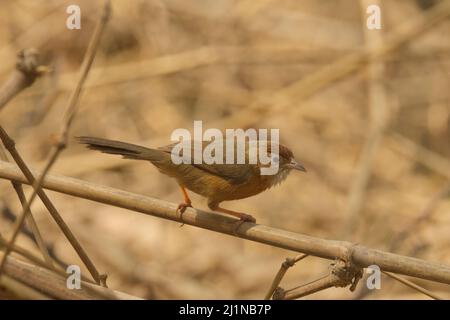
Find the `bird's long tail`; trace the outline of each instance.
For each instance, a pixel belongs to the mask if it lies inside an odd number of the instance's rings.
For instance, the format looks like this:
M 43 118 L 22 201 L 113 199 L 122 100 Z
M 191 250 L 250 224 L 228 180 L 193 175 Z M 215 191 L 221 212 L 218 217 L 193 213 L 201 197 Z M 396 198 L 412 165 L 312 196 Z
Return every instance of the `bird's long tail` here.
M 144 147 L 128 143 L 100 138 L 84 136 L 75 138 L 81 143 L 87 145 L 87 148 L 100 151 L 104 153 L 121 155 L 125 158 L 130 159 L 147 160 L 152 161 L 156 161 L 160 160 L 163 155 L 163 152 L 159 150 Z

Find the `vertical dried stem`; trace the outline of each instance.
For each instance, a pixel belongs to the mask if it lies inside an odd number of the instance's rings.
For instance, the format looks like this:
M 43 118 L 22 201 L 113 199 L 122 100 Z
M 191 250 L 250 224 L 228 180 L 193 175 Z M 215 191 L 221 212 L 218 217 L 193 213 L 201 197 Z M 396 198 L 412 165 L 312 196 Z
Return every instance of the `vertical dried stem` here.
M 52 268 L 53 266 L 53 261 L 46 247 L 40 232 L 32 214 L 30 210 L 30 214 L 26 216 L 27 223 L 29 225 L 34 237 L 34 239 L 44 258 L 49 267 Z M 23 189 L 22 184 L 14 181 L 11 181 L 12 185 L 21 203 L 23 208 L 25 207 L 26 201 L 25 195 Z M 4 149 L 3 145 L 0 145 L 0 159 L 5 160 L 3 161 L 9 162 Z
M 0 110 L 3 109 L 10 100 L 24 89 L 32 85 L 36 79 L 42 75 L 47 71 L 46 67 L 39 64 L 39 54 L 37 50 L 33 49 L 25 49 L 18 53 L 18 60 L 16 64 L 16 68 L 12 73 L 4 85 L 0 89 Z M 44 242 L 31 212 L 27 217 L 27 221 L 32 231 L 37 244 L 49 268 L 53 266 L 52 260 L 44 244 Z M 25 195 L 21 184 L 16 182 L 12 182 L 13 188 L 14 188 L 23 207 L 25 206 Z M 5 151 L 3 146 L 0 146 L 0 158 L 3 160 L 8 161 Z M 0 275 L 1 273 L 1 266 L 0 268 Z
M 281 264 L 280 268 L 275 277 L 272 283 L 270 288 L 267 293 L 264 299 L 269 300 L 272 296 L 279 285 L 288 269 L 293 266 L 298 262 L 303 259 L 307 257 L 309 255 L 303 254 L 293 258 L 286 258 L 286 260 Z
M 22 227 L 26 217 L 30 211 L 30 205 L 33 199 L 38 195 L 55 221 L 61 229 L 82 260 L 83 261 L 97 283 L 100 283 L 100 276 L 95 267 L 82 247 L 62 218 L 42 188 L 36 191 L 38 192 L 34 192 L 30 198 L 26 203 L 21 214 L 17 220 L 14 229 L 13 234 L 7 245 L 0 264 L 0 276 L 5 264 L 7 256 L 11 251 L 19 232 Z M 36 182 L 36 180 L 31 172 L 16 149 L 15 150 L 14 142 L 8 135 L 0 125 L 0 138 L 5 146 L 10 153 L 29 183 L 34 186 Z
M 32 203 L 38 194 L 57 223 L 86 266 L 96 282 L 106 286 L 106 275 L 100 275 L 92 262 L 78 241 L 63 220 L 41 187 L 46 175 L 56 161 L 62 151 L 66 148 L 70 126 L 76 114 L 79 99 L 83 85 L 86 79 L 98 48 L 101 36 L 109 19 L 111 10 L 110 5 L 110 1 L 106 1 L 104 7 L 101 18 L 94 31 L 82 64 L 78 81 L 69 99 L 64 121 L 61 130 L 61 134 L 43 171 L 37 180 L 36 180 L 15 148 L 13 140 L 9 137 L 4 129 L 0 127 L 0 133 L 3 143 L 25 175 L 33 187 L 33 191 L 22 212 L 17 222 L 15 230 L 0 264 L 0 275 L 6 261 L 7 256 L 11 249 L 10 247 L 14 244 L 17 235 L 23 224 Z
M 346 214 L 348 220 L 344 230 L 344 235 L 353 234 L 361 219 L 361 212 L 365 197 L 368 184 L 369 183 L 373 167 L 373 163 L 375 158 L 387 124 L 388 114 L 387 98 L 385 92 L 382 80 L 384 72 L 384 63 L 381 61 L 370 61 L 369 68 L 369 76 L 368 93 L 369 97 L 370 125 L 371 128 L 363 149 L 356 173 L 348 198 L 348 206 Z M 366 8 L 371 4 L 375 4 L 379 5 L 379 1 L 373 1 L 361 0 L 360 4 L 363 14 L 363 28 L 366 36 L 368 49 L 373 50 L 378 47 L 382 47 L 382 39 L 381 30 L 369 30 L 365 24 Z
M 53 261 L 48 251 L 39 229 L 30 209 L 30 213 L 26 216 L 26 220 L 34 236 L 37 245 L 42 254 L 44 259 L 49 267 L 52 269 L 54 269 Z M 13 186 L 18 196 L 20 203 L 21 201 L 22 208 L 25 208 L 26 204 L 26 198 L 21 184 L 16 182 L 12 182 Z

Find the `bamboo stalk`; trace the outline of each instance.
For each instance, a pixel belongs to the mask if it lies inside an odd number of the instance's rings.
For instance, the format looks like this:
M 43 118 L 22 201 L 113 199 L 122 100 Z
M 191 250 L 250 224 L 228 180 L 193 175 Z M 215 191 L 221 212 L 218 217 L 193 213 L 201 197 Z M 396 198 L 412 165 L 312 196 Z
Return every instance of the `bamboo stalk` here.
M 434 262 L 428 262 L 423 260 L 372 249 L 348 242 L 323 239 L 262 225 L 246 222 L 236 231 L 236 219 L 230 217 L 193 208 L 189 208 L 183 213 L 182 220 L 177 212 L 177 204 L 172 203 L 161 200 L 68 177 L 53 175 L 48 175 L 43 183 L 44 188 L 66 194 L 123 208 L 153 216 L 183 223 L 221 233 L 239 237 L 277 247 L 332 260 L 339 259 L 350 261 L 357 266 L 363 268 L 374 264 L 379 266 L 381 270 L 439 282 L 450 284 L 450 266 Z M 0 178 L 17 181 L 23 183 L 28 183 L 15 165 L 0 161 Z M 34 171 L 35 176 L 41 174 Z
M 5 274 L 15 280 L 53 298 L 60 299 L 91 300 L 95 299 L 133 300 L 140 300 L 140 298 L 93 284 L 81 281 L 80 289 L 72 290 L 67 288 L 66 278 L 47 269 L 22 261 L 8 255 L 5 266 Z

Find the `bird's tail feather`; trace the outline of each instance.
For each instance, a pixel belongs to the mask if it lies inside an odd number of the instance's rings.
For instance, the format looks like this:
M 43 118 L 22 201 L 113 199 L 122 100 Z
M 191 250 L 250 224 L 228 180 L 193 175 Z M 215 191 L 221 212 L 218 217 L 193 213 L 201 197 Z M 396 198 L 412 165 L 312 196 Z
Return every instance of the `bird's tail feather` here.
M 87 145 L 87 148 L 100 151 L 104 153 L 121 155 L 124 157 L 122 158 L 143 160 L 156 161 L 161 157 L 161 151 L 140 146 L 128 143 L 100 138 L 84 136 L 75 138 L 81 143 Z

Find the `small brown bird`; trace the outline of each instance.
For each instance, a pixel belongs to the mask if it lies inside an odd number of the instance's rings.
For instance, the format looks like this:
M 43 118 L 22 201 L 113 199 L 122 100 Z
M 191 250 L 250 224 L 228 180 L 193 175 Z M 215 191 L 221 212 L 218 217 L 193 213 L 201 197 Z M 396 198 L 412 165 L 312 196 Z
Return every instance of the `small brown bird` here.
M 172 150 L 176 144 L 172 144 L 154 149 L 123 142 L 92 137 L 78 137 L 79 143 L 86 144 L 89 149 L 97 150 L 105 153 L 122 155 L 124 158 L 149 161 L 158 168 L 160 172 L 177 180 L 184 197 L 184 202 L 177 207 L 182 214 L 187 207 L 193 207 L 186 189 L 190 190 L 208 199 L 208 206 L 211 210 L 235 216 L 244 221 L 257 222 L 251 215 L 224 209 L 219 206 L 220 202 L 246 198 L 260 193 L 267 189 L 280 183 L 284 180 L 292 169 L 302 171 L 306 171 L 304 167 L 294 159 L 294 155 L 290 149 L 280 144 L 276 161 L 278 161 L 279 169 L 275 175 L 261 175 L 261 169 L 263 165 L 259 161 L 255 164 L 249 164 L 248 158 L 250 146 L 246 143 L 246 159 L 245 164 L 224 164 L 207 164 L 203 162 L 199 164 L 176 164 L 172 161 L 171 154 Z M 194 154 L 194 143 L 190 152 Z M 268 143 L 268 151 L 270 154 L 270 143 Z M 208 144 L 203 141 L 203 146 Z

